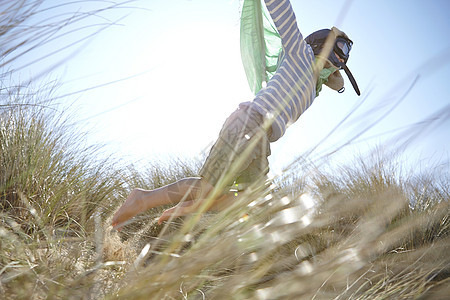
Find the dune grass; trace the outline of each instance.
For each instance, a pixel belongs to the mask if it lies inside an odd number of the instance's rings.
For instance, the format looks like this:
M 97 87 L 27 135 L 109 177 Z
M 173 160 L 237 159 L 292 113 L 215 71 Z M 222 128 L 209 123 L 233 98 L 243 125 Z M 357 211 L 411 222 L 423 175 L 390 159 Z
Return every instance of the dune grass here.
M 1 65 L 0 125 L 0 298 L 12 299 L 444 299 L 449 293 L 449 198 L 450 190 L 448 173 L 433 169 L 420 173 L 401 169 L 395 156 L 378 153 L 357 157 L 346 165 L 321 165 L 300 159 L 281 175 L 264 186 L 254 186 L 244 191 L 234 205 L 220 212 L 192 215 L 159 225 L 154 222 L 163 208 L 154 209 L 137 217 L 119 233 L 110 227 L 110 218 L 133 187 L 153 189 L 198 172 L 198 161 L 168 161 L 149 165 L 146 172 L 124 163 L 118 158 L 99 159 L 100 146 L 86 146 L 84 137 L 52 99 L 53 84 L 35 88 L 28 82 L 13 84 L 9 79 L 16 70 L 12 66 L 12 59 Z M 11 26 L 2 28 L 2 49 L 7 49 L 12 58 L 19 57 L 32 45 L 20 40 L 16 31 L 28 28 L 20 26 L 28 17 L 39 11 L 40 1 L 18 1 L 0 21 Z M 51 34 L 51 30 L 41 34 L 42 40 L 34 40 L 39 45 Z
M 111 230 L 109 223 L 112 214 L 133 187 L 155 188 L 196 173 L 199 164 L 176 161 L 151 165 L 145 173 L 111 159 L 97 161 L 96 148 L 82 146 L 83 136 L 66 127 L 62 115 L 56 114 L 52 104 L 33 106 L 16 103 L 2 110 L 0 136 L 1 158 L 0 192 L 1 197 L 0 292 L 2 297 L 13 299 L 67 298 L 176 299 L 409 299 L 441 292 L 444 296 L 448 274 L 449 192 L 447 174 L 436 173 L 405 177 L 389 157 L 357 158 L 351 165 L 325 171 L 303 161 L 303 174 L 288 171 L 266 188 L 251 188 L 231 207 L 221 212 L 180 218 L 169 224 L 158 225 L 154 222 L 162 208 L 150 211 L 134 219 L 121 233 Z

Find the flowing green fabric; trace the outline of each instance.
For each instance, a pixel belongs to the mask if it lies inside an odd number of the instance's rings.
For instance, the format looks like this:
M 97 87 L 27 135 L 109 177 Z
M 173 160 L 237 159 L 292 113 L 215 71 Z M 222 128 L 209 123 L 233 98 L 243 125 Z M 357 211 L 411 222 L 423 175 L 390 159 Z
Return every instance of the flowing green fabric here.
M 329 78 L 329 76 L 339 69 L 333 67 L 329 67 L 331 68 L 324 68 L 320 71 L 316 87 L 316 96 L 318 96 L 320 91 L 322 90 L 322 85 L 328 82 Z
M 241 14 L 240 27 L 240 42 L 241 58 L 250 88 L 255 95 L 262 89 L 263 82 L 267 83 L 276 71 L 279 58 L 282 54 L 281 38 L 277 30 L 265 5 L 262 0 L 244 0 Z

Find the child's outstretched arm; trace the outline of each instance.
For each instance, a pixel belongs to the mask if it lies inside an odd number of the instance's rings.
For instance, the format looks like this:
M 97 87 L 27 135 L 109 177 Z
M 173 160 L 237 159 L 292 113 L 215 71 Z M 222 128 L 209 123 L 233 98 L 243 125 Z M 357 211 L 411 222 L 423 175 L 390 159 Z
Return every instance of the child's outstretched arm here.
M 299 49 L 300 43 L 304 40 L 297 24 L 296 17 L 291 4 L 289 0 L 265 0 L 266 6 L 281 38 L 283 49 L 286 53 L 290 53 L 291 51 L 295 51 Z

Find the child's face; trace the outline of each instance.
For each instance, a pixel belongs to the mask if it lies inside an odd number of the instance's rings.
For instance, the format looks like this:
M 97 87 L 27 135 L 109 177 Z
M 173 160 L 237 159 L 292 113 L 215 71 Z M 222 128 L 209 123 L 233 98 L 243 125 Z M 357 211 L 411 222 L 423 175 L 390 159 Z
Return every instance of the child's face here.
M 340 58 L 337 53 L 333 51 L 334 54 L 338 60 L 342 63 L 344 63 L 345 62 L 343 58 L 342 60 L 341 56 Z
M 332 64 L 330 60 L 326 60 L 326 62 L 324 66 L 324 68 L 329 68 L 333 67 L 336 69 L 333 72 L 333 73 L 339 70 L 341 68 L 337 66 L 336 67 L 333 63 Z M 336 53 L 336 52 L 333 51 L 333 52 L 336 57 L 340 62 L 344 63 L 344 59 L 340 58 Z

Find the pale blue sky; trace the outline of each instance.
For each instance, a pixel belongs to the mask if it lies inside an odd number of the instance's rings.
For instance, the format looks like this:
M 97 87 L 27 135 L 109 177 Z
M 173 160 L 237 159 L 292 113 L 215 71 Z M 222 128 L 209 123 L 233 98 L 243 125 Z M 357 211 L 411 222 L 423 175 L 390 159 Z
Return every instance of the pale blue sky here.
M 74 118 L 80 120 L 90 132 L 90 142 L 107 143 L 107 149 L 116 155 L 134 160 L 140 158 L 151 160 L 169 156 L 196 157 L 214 141 L 224 121 L 240 102 L 251 100 L 252 96 L 248 87 L 239 54 L 239 1 L 183 0 L 153 0 L 136 2 L 132 4 L 146 9 L 125 9 L 112 11 L 102 15 L 112 21 L 127 13 L 119 23 L 98 34 L 71 59 L 62 64 L 54 73 L 68 83 L 60 89 L 61 94 L 139 74 L 134 78 L 66 98 L 67 103 L 75 102 Z M 359 137 L 356 144 L 341 152 L 351 154 L 365 150 L 388 140 L 400 141 L 399 132 L 379 135 L 421 121 L 437 110 L 450 104 L 447 79 L 450 72 L 450 41 L 448 37 L 450 2 L 445 0 L 419 1 L 338 1 L 334 0 L 308 1 L 292 0 L 299 27 L 305 37 L 313 31 L 335 25 L 347 33 L 354 43 L 348 64 L 360 87 L 363 96 L 357 97 L 344 73 L 346 89 L 344 95 L 325 89 L 299 121 L 289 128 L 285 136 L 272 145 L 271 168 L 277 172 L 295 158 L 316 145 L 356 106 L 364 101 L 360 108 L 331 136 L 314 151 L 314 155 L 325 155 L 344 143 L 389 110 L 408 89 L 418 75 L 418 80 L 402 103 L 364 135 Z M 430 157 L 448 160 L 450 125 L 448 119 L 435 130 L 417 138 L 409 148 L 408 157 L 415 160 L 419 154 L 426 162 Z M 31 75 L 50 62 L 45 60 L 22 71 L 24 76 Z

